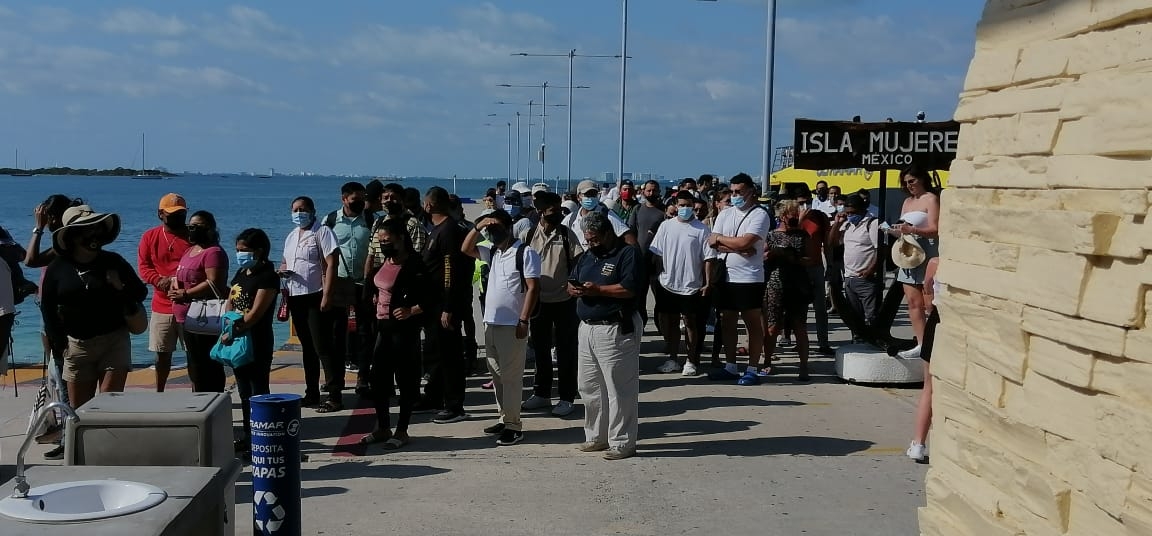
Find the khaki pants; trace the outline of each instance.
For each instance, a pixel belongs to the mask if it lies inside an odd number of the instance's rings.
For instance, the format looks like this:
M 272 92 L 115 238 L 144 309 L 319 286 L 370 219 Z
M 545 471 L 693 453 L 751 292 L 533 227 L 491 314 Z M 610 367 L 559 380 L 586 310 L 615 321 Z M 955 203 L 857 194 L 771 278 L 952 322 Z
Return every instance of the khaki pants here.
M 500 419 L 508 430 L 522 431 L 522 424 L 520 415 L 523 390 L 523 381 L 527 340 L 515 338 L 516 326 L 485 325 L 485 348 L 487 359 L 487 365 L 492 377 Z
M 578 364 L 579 392 L 585 408 L 585 441 L 610 444 L 614 448 L 635 449 L 638 432 L 639 356 L 642 328 L 639 315 L 634 315 L 635 329 L 630 335 L 620 334 L 620 325 L 592 325 L 581 322 L 579 329 Z

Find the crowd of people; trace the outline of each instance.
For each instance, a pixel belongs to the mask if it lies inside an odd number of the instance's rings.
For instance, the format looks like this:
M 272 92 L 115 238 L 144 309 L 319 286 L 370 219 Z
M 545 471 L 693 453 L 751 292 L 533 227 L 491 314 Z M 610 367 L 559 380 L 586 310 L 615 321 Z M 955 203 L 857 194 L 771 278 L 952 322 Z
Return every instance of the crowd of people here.
M 28 288 L 17 262 L 43 270 L 39 296 L 48 346 L 67 388 L 67 401 L 76 408 L 100 391 L 122 391 L 131 365 L 130 335 L 147 332 L 158 392 L 165 390 L 173 353 L 183 341 L 194 391 L 223 392 L 227 368 L 213 357 L 215 347 L 248 337 L 253 355 L 232 371 L 245 416 L 235 450 L 247 452 L 248 398 L 268 392 L 274 344 L 273 320 L 292 320 L 302 348 L 305 389 L 302 405 L 322 414 L 345 410 L 345 372 L 356 372 L 355 395 L 373 400 L 378 427 L 359 441 L 395 450 L 407 445 L 413 412 L 434 412 L 433 424 L 464 421 L 466 376 L 476 371 L 480 335 L 500 419 L 482 430 L 503 447 L 525 438 L 521 411 L 549 411 L 558 418 L 572 414 L 578 397 L 583 404 L 585 440 L 578 448 L 614 460 L 634 456 L 637 438 L 640 341 L 650 318 L 663 338 L 666 359 L 658 371 L 692 377 L 703 374 L 707 332 L 714 332 L 708 378 L 748 386 L 791 370 L 777 365 L 777 348 L 794 347 L 799 359 L 795 380 L 810 381 L 809 354 L 834 355 L 828 336 L 828 314 L 853 314 L 855 338 L 866 342 L 874 336 L 887 260 L 881 253 L 886 244 L 918 249 L 921 263 L 897 268 L 895 278 L 903 285 L 917 345 L 897 357 L 930 359 L 932 334 L 939 317 L 932 307 L 939 207 L 938 186 L 929 173 L 913 168 L 900 173 L 906 197 L 900 219 L 893 226 L 881 221 L 866 189 L 847 195 L 824 182 L 780 195 L 764 195 L 749 175 L 739 173 L 724 184 L 709 175 L 686 179 L 669 192 L 654 180 L 637 185 L 625 180 L 607 188 L 587 179 L 564 196 L 539 185 L 500 183 L 484 196 L 481 216 L 468 222 L 459 199 L 437 186 L 422 193 L 393 183 L 343 184 L 339 209 L 322 214 L 308 196 L 293 200 L 281 258 L 272 258 L 271 238 L 263 229 L 246 229 L 224 244 L 212 213 L 190 210 L 184 197 L 169 193 L 158 202 L 158 224 L 141 236 L 136 265 L 103 248 L 120 235 L 120 218 L 63 195 L 53 195 L 35 209 L 35 227 L 21 258 L 0 264 L 14 284 L 0 283 L 0 332 L 14 313 L 11 297 Z M 925 362 L 925 386 L 909 456 L 923 460 L 930 414 L 930 376 Z M 206 303 L 215 301 L 243 316 L 225 333 L 205 327 Z M 528 359 L 536 361 L 532 393 L 525 401 L 521 392 Z M 808 340 L 808 308 L 815 309 L 815 345 Z M 395 426 L 390 416 L 393 399 L 399 399 Z M 20 247 L 10 237 L 0 236 L 4 246 Z M 483 318 L 472 317 L 477 296 Z M 743 322 L 746 344 L 737 334 Z

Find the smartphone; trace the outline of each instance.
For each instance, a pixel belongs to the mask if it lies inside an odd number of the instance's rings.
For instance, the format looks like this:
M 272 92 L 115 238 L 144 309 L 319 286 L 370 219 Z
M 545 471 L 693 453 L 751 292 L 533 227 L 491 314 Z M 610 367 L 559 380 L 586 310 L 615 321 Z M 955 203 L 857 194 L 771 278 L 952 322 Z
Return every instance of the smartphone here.
M 891 225 L 890 225 L 886 222 L 882 222 L 879 226 L 881 230 L 886 231 L 890 230 L 891 229 Z
M 579 288 L 583 287 L 583 283 L 575 279 L 570 278 L 568 281 L 568 284 L 574 287 Z

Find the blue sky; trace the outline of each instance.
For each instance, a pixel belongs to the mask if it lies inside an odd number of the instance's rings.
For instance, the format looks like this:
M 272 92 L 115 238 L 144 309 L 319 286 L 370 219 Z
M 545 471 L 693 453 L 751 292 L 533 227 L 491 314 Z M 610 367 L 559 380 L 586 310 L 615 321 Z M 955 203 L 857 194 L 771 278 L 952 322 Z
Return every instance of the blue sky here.
M 0 164 L 9 166 L 17 146 L 28 166 L 131 167 L 138 165 L 140 132 L 148 131 L 148 163 L 179 171 L 262 171 L 449 176 L 505 176 L 508 128 L 517 108 L 494 102 L 540 100 L 540 90 L 500 88 L 499 83 L 567 85 L 567 59 L 512 57 L 514 52 L 618 54 L 620 45 L 620 0 L 393 1 L 363 0 L 231 3 L 218 1 L 125 3 L 73 0 L 61 3 L 22 2 L 0 5 L 0 93 L 5 119 L 0 125 Z M 627 170 L 676 176 L 760 170 L 765 11 L 764 0 L 631 0 Z M 910 119 L 921 109 L 933 120 L 951 116 L 974 45 L 974 28 L 984 2 L 976 0 L 781 0 L 778 7 L 774 145 L 790 144 L 793 118 L 846 119 L 859 113 L 867 120 Z M 573 146 L 574 178 L 616 169 L 619 60 L 576 58 L 576 84 L 592 87 L 576 92 Z M 552 107 L 548 120 L 548 176 L 564 175 L 566 110 Z M 566 103 L 566 90 L 549 91 L 549 102 Z

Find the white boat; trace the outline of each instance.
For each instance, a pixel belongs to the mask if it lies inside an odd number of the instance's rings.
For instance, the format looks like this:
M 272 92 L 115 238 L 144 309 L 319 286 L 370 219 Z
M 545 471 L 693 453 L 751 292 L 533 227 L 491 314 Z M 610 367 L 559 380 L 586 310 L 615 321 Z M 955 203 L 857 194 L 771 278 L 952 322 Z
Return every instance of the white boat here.
M 141 138 L 142 147 L 141 152 L 141 169 L 139 173 L 131 178 L 141 180 L 161 180 L 166 178 L 158 174 L 149 173 L 145 164 L 145 135 L 142 131 Z
M 269 168 L 269 171 L 267 175 L 262 175 L 256 176 L 259 178 L 266 179 L 271 178 L 276 175 L 275 174 L 274 168 Z

